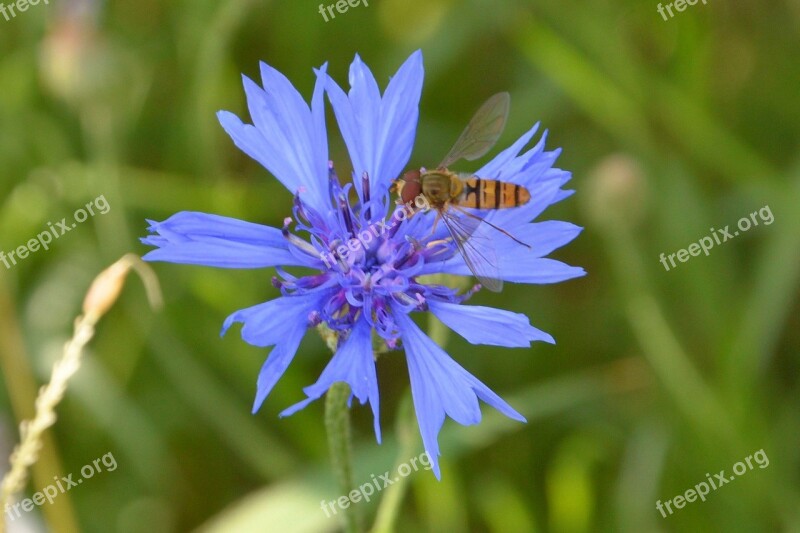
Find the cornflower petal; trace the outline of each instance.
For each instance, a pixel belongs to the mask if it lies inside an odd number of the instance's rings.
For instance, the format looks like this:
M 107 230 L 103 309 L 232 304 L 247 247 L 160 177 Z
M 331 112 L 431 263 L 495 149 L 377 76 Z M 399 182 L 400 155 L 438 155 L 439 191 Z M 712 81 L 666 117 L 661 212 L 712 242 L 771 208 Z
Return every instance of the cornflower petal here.
M 438 435 L 447 415 L 461 425 L 477 424 L 482 419 L 478 399 L 487 403 L 508 417 L 526 423 L 526 419 L 486 386 L 447 355 L 442 349 L 420 330 L 408 316 L 402 313 L 396 313 L 395 319 L 400 327 L 401 335 L 405 348 L 414 405 L 419 424 L 425 450 L 430 458 L 434 474 L 440 479 Z
M 409 160 L 414 143 L 418 118 L 418 110 L 424 73 L 421 51 L 416 51 L 406 61 L 391 80 L 382 98 L 374 77 L 357 54 L 350 68 L 350 91 L 347 95 L 331 78 L 327 78 L 326 89 L 351 158 L 355 181 L 367 173 L 372 197 L 383 198 L 393 180 L 399 177 Z M 360 196 L 363 201 L 363 192 L 357 187 Z
M 276 344 L 258 374 L 256 395 L 252 409 L 253 415 L 257 412 L 277 382 L 285 372 L 296 354 L 301 341 L 305 334 L 307 325 L 292 323 L 285 330 L 280 342 Z
M 144 244 L 159 247 L 145 255 L 143 259 L 150 261 L 160 261 L 228 268 L 261 268 L 279 265 L 312 266 L 313 258 L 295 257 L 289 250 L 286 240 L 278 229 L 263 225 L 251 223 L 228 217 L 197 212 L 184 211 L 175 214 L 163 222 L 150 221 L 149 231 L 155 234 L 141 239 Z
M 437 301 L 432 299 L 427 302 L 431 312 L 448 327 L 463 337 L 472 344 L 481 344 L 508 347 L 529 347 L 531 341 L 542 341 L 555 344 L 554 339 L 548 334 L 531 326 L 528 317 L 523 314 L 488 307 L 463 305 Z
M 293 324 L 301 324 L 304 328 L 309 326 L 308 316 L 311 312 L 321 306 L 323 301 L 331 295 L 331 291 L 317 291 L 301 295 L 284 296 L 247 308 L 236 311 L 226 318 L 220 336 L 224 335 L 234 323 L 242 323 L 241 334 L 243 340 L 249 344 L 260 347 L 265 347 L 278 344 L 285 335 L 284 329 Z
M 244 124 L 236 115 L 227 111 L 217 112 L 219 121 L 238 147 L 268 170 L 293 194 L 301 194 L 304 201 L 326 217 L 331 207 L 328 198 L 328 149 L 324 118 L 324 82 L 327 65 L 323 65 L 317 72 L 317 79 L 310 108 L 299 93 L 285 76 L 267 64 L 261 63 L 263 89 L 243 75 L 243 79 L 249 110 L 255 125 Z
M 372 345 L 370 326 L 366 320 L 362 319 L 356 323 L 348 338 L 338 349 L 329 363 L 323 371 L 316 383 L 303 389 L 308 398 L 288 408 L 280 413 L 280 417 L 289 416 L 304 408 L 313 401 L 319 398 L 336 382 L 347 382 L 351 389 L 351 394 L 357 398 L 362 405 L 369 401 L 373 412 L 374 426 L 377 442 L 381 443 L 381 436 L 379 416 L 379 403 L 378 384 Z
M 536 284 L 550 284 L 585 276 L 586 272 L 583 268 L 571 266 L 559 261 L 548 258 L 540 258 L 525 247 L 519 245 L 505 255 L 500 255 L 497 260 L 500 279 L 510 282 Z M 424 273 L 444 273 L 471 277 L 472 273 L 460 257 L 454 256 L 446 261 L 427 265 Z

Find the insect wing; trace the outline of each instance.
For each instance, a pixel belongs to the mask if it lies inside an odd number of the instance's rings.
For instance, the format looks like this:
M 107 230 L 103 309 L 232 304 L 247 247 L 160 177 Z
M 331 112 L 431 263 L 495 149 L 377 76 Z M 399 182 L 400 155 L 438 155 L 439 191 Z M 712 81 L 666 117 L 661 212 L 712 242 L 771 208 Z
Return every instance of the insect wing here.
M 479 158 L 487 153 L 498 140 L 504 128 L 508 116 L 510 104 L 510 95 L 506 91 L 494 95 L 487 100 L 475 114 L 440 165 L 440 168 L 445 168 L 462 158 L 471 161 Z
M 455 216 L 452 211 L 446 209 L 441 212 L 441 216 L 466 264 L 470 270 L 484 287 L 493 292 L 498 292 L 502 289 L 503 283 L 499 278 L 499 270 L 497 264 L 497 258 L 491 237 L 488 233 L 488 227 L 479 217 Z

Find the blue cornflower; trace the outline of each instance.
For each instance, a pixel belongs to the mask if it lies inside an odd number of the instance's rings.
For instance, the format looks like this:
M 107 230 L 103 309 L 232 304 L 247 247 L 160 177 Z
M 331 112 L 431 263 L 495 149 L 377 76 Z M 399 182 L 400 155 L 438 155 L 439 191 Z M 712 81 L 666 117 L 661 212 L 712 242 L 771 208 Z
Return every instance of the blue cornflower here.
M 220 123 L 239 148 L 260 163 L 294 194 L 293 216 L 279 229 L 211 214 L 181 211 L 163 222 L 151 222 L 151 234 L 142 241 L 156 247 L 144 259 L 230 268 L 278 267 L 274 283 L 282 292 L 279 298 L 235 312 L 224 321 L 223 335 L 234 322 L 242 323 L 241 337 L 251 345 L 273 348 L 259 374 L 253 412 L 257 411 L 294 357 L 307 328 L 322 325 L 339 338 L 337 350 L 315 384 L 303 389 L 308 398 L 282 412 L 282 416 L 292 414 L 322 396 L 334 382 L 347 381 L 355 398 L 372 406 L 376 436 L 380 443 L 379 398 L 373 347 L 373 331 L 391 349 L 401 344 L 406 353 L 413 399 L 425 449 L 431 459 L 435 475 L 440 478 L 438 434 L 447 415 L 464 426 L 480 422 L 479 398 L 512 419 L 525 422 L 525 418 L 451 358 L 412 321 L 412 312 L 428 311 L 471 343 L 511 347 L 529 347 L 531 341 L 555 342 L 551 336 L 531 326 L 526 316 L 500 309 L 462 304 L 478 287 L 464 294 L 445 286 L 424 283 L 419 276 L 440 273 L 471 275 L 451 241 L 425 246 L 442 233 L 432 236 L 433 213 L 418 212 L 410 217 L 408 206 L 395 205 L 388 188 L 405 171 L 414 143 L 424 71 L 421 51 L 414 52 L 402 65 L 382 95 L 371 72 L 357 55 L 350 68 L 350 90 L 347 94 L 326 74 L 326 64 L 316 71 L 316 83 L 310 107 L 285 76 L 262 62 L 261 68 L 263 88 L 245 76 L 243 81 L 253 125 L 245 124 L 229 111 L 218 112 Z M 571 173 L 552 167 L 561 150 L 544 151 L 545 134 L 534 147 L 522 152 L 538 129 L 538 124 L 474 174 L 525 186 L 532 196 L 530 202 L 518 208 L 491 212 L 485 217 L 531 246 L 532 250 L 499 235 L 496 244 L 500 280 L 521 283 L 553 283 L 584 275 L 584 270 L 543 257 L 574 239 L 582 228 L 561 221 L 530 222 L 548 207 L 573 193 L 561 188 L 571 177 Z M 328 157 L 323 95 L 327 93 L 353 165 L 353 182 L 342 186 Z M 298 278 L 282 269 L 289 266 L 309 267 L 319 272 Z M 357 201 L 351 206 L 350 189 L 355 189 Z

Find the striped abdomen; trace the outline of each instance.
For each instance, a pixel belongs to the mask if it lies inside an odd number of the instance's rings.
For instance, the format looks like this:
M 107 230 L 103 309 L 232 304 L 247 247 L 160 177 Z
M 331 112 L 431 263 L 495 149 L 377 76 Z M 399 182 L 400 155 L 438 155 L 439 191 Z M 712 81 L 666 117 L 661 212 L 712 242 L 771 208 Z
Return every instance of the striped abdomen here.
M 530 199 L 530 194 L 526 188 L 516 184 L 472 176 L 462 180 L 463 187 L 455 203 L 463 207 L 482 209 L 497 209 L 515 207 L 526 204 Z

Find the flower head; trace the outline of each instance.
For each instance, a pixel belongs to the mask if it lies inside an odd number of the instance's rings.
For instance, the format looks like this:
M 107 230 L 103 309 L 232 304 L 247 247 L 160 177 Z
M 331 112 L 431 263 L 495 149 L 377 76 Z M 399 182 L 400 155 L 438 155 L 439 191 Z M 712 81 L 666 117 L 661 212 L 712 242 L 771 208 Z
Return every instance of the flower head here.
M 382 94 L 371 72 L 357 55 L 350 68 L 350 90 L 346 94 L 320 67 L 310 107 L 284 76 L 262 63 L 262 88 L 245 76 L 244 83 L 252 126 L 228 112 L 219 112 L 219 121 L 237 146 L 265 167 L 294 194 L 293 216 L 279 229 L 215 215 L 181 211 L 163 222 L 151 222 L 151 234 L 142 241 L 156 247 L 144 259 L 232 268 L 278 267 L 274 283 L 281 290 L 281 297 L 235 312 L 224 321 L 223 334 L 235 322 L 243 323 L 241 335 L 250 345 L 274 347 L 258 375 L 254 413 L 290 364 L 308 327 L 320 325 L 335 336 L 337 349 L 316 383 L 305 388 L 306 399 L 283 411 L 282 416 L 292 414 L 323 395 L 334 382 L 345 381 L 361 404 L 369 403 L 373 411 L 376 436 L 380 443 L 379 400 L 372 335 L 378 335 L 388 348 L 405 348 L 415 409 L 425 448 L 439 477 L 437 436 L 447 415 L 463 425 L 480 422 L 479 398 L 515 420 L 526 419 L 445 353 L 412 321 L 411 313 L 429 311 L 471 343 L 524 348 L 534 341 L 554 342 L 551 336 L 531 326 L 525 315 L 488 307 L 463 305 L 479 286 L 465 294 L 449 287 L 424 282 L 421 276 L 438 273 L 471 275 L 466 263 L 441 228 L 432 234 L 434 215 L 423 202 L 399 206 L 391 199 L 390 187 L 407 166 L 414 142 L 423 77 L 422 54 L 418 50 L 406 60 Z M 543 257 L 575 238 L 582 228 L 562 221 L 532 222 L 546 207 L 572 194 L 561 188 L 572 175 L 552 166 L 560 151 L 544 151 L 544 136 L 534 147 L 522 152 L 537 130 L 538 124 L 474 174 L 525 186 L 532 200 L 522 207 L 487 213 L 486 218 L 532 246 L 530 250 L 499 234 L 496 244 L 500 280 L 521 283 L 552 283 L 584 275 L 584 270 Z M 352 181 L 343 185 L 329 160 L 322 96 L 327 93 L 353 164 Z M 298 278 L 283 269 L 292 266 L 312 267 L 316 273 Z

